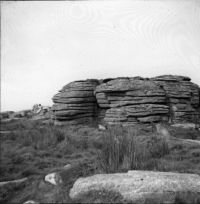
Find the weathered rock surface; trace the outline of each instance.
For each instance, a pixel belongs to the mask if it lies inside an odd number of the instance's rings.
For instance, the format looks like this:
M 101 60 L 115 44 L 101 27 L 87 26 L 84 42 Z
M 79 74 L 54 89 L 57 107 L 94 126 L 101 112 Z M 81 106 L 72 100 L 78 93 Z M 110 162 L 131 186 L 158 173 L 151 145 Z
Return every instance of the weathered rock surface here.
M 104 174 L 100 174 L 84 178 L 80 178 L 74 183 L 73 187 L 70 191 L 70 198 L 74 199 L 78 198 L 87 193 L 91 191 L 102 191 L 104 190 L 117 192 L 121 194 L 125 200 L 141 203 L 151 200 L 151 203 L 175 203 L 176 193 L 200 193 L 200 176 L 196 174 L 186 174 L 167 172 L 140 171 L 130 171 L 127 173 Z
M 48 182 L 54 185 L 58 185 L 58 184 L 62 183 L 62 181 L 59 175 L 60 174 L 58 174 L 54 172 L 55 173 L 51 173 L 47 175 L 46 175 L 44 180 L 47 182 Z
M 160 85 L 164 90 L 166 94 L 166 99 L 170 108 L 170 119 L 175 123 L 184 121 L 185 122 L 194 122 L 199 116 L 199 114 L 196 109 L 200 106 L 200 101 L 199 86 L 191 82 L 189 77 L 176 76 L 168 75 L 164 75 L 166 76 L 161 76 L 153 78 L 152 79 L 155 83 Z
M 63 87 L 61 91 L 53 97 L 54 104 L 52 109 L 55 117 L 55 123 L 68 123 L 72 124 L 88 122 L 93 118 L 100 122 L 105 122 L 109 124 L 116 124 L 120 123 L 125 124 L 146 123 L 166 121 L 174 123 L 181 122 L 199 122 L 200 96 L 200 90 L 199 86 L 191 82 L 189 77 L 168 75 L 158 76 L 159 77 L 150 78 L 134 77 L 130 78 L 126 77 L 111 79 L 99 80 L 89 80 L 73 82 Z
M 76 81 L 69 84 L 63 87 L 62 90 L 53 97 L 54 104 L 52 108 L 55 118 L 57 124 L 63 124 L 61 123 L 72 124 L 87 122 L 89 118 L 90 119 L 95 116 L 95 110 L 97 105 L 95 96 L 94 95 L 94 91 L 99 82 L 98 80 L 87 80 L 83 81 Z

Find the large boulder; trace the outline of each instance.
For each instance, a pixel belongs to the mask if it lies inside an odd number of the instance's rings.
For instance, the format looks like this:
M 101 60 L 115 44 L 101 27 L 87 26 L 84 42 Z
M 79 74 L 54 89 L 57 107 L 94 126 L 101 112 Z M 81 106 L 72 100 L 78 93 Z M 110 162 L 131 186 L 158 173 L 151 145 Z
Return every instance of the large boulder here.
M 95 94 L 97 99 L 98 105 L 102 108 L 107 108 L 105 115 L 105 121 L 109 124 L 116 124 L 120 123 L 127 124 L 132 123 L 147 122 L 151 122 L 168 121 L 169 107 L 167 106 L 166 95 L 165 91 L 157 84 L 150 80 L 139 77 L 133 78 L 119 78 L 109 81 L 98 86 L 95 90 Z
M 70 191 L 70 197 L 73 199 L 78 199 L 82 196 L 92 191 L 113 191 L 121 194 L 124 200 L 133 202 L 142 203 L 147 203 L 148 201 L 151 203 L 175 203 L 176 197 L 178 193 L 193 193 L 197 196 L 200 196 L 200 176 L 195 174 L 186 174 L 167 172 L 140 171 L 130 171 L 127 173 L 103 174 L 99 174 L 92 176 L 84 178 L 80 178 L 74 183 L 73 187 Z
M 171 121 L 175 123 L 182 122 L 195 122 L 199 117 L 199 113 L 197 109 L 200 105 L 200 101 L 199 86 L 191 82 L 189 77 L 177 76 L 167 75 L 163 75 L 165 76 L 160 76 L 152 78 L 151 80 L 153 80 L 156 84 L 160 85 L 165 92 L 166 94 L 166 99 L 168 103 L 170 110 L 170 117 Z
M 130 125 L 138 123 L 165 122 L 177 123 L 184 122 L 191 122 L 195 123 L 199 122 L 200 99 L 200 90 L 199 86 L 191 82 L 189 77 L 169 75 L 164 75 L 152 78 L 132 77 L 111 78 L 103 80 L 95 80 L 75 81 L 63 87 L 62 90 L 53 97 L 54 104 L 52 108 L 55 120 L 55 124 L 66 124 L 89 123 L 95 120 L 101 123 Z
M 96 103 L 96 99 L 94 95 L 94 91 L 99 82 L 98 80 L 87 80 L 83 81 L 76 81 L 68 84 L 61 89 L 53 98 L 54 106 L 53 104 L 52 110 L 54 114 L 55 123 L 58 124 L 74 124 L 87 122 L 91 120 L 91 118 L 95 116 Z

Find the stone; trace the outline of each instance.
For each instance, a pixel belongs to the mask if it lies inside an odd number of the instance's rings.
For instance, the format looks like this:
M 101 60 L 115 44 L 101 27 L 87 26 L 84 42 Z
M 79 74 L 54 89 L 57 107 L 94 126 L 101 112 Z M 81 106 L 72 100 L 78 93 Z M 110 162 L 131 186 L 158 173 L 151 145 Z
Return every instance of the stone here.
M 29 178 L 23 178 L 21 179 L 14 180 L 8 181 L 6 181 L 0 182 L 0 187 L 10 184 L 19 185 L 26 182 L 28 179 Z
M 59 174 L 54 172 L 55 173 L 51 173 L 47 175 L 46 175 L 44 180 L 49 183 L 54 184 L 52 185 L 57 185 L 61 183 L 62 183 L 61 176 L 60 178 Z
M 144 122 L 166 121 L 168 120 L 168 119 L 167 115 L 169 111 L 169 110 L 168 106 L 164 105 L 150 104 L 142 104 L 140 105 L 136 105 L 126 106 L 118 108 L 112 108 L 107 110 L 105 116 L 105 121 L 109 123 L 109 122 L 120 121 L 131 121 L 131 120 L 135 122 L 139 121 Z
M 151 78 L 133 77 L 126 77 L 112 78 L 97 80 L 84 80 L 72 82 L 63 87 L 62 90 L 53 97 L 54 104 L 52 110 L 54 120 L 54 124 L 76 124 L 87 123 L 90 121 L 95 121 L 99 124 L 103 124 L 106 123 L 111 125 L 120 124 L 129 125 L 143 123 L 161 122 L 178 123 L 198 123 L 200 119 L 200 87 L 192 82 L 190 78 L 185 76 L 167 75 L 164 75 Z
M 96 99 L 94 93 L 94 91 L 99 82 L 98 80 L 81 80 L 83 81 L 78 81 L 72 82 L 64 86 L 60 92 L 56 94 L 53 98 L 54 106 L 53 104 L 52 111 L 54 116 L 55 124 L 63 124 L 63 122 L 66 124 L 78 124 L 81 118 L 86 119 L 86 120 L 94 117 L 95 113 L 96 105 L 97 107 Z
M 176 195 L 178 193 L 193 193 L 200 194 L 200 176 L 196 174 L 175 173 L 171 172 L 164 172 L 142 171 L 128 171 L 128 173 L 103 174 L 99 174 L 92 176 L 84 178 L 80 178 L 74 183 L 73 187 L 70 191 L 70 198 L 75 199 L 80 198 L 91 191 L 113 191 L 121 194 L 124 200 L 131 202 L 143 203 L 147 203 L 147 201 L 151 200 L 151 203 L 175 203 Z
M 29 200 L 23 203 L 24 204 L 38 204 L 40 203 L 33 200 Z
M 99 131 L 100 130 L 106 130 L 106 127 L 100 124 L 98 126 Z
M 200 101 L 199 86 L 191 82 L 189 77 L 180 76 L 165 75 L 152 78 L 153 81 L 158 84 L 165 90 L 166 96 L 170 110 L 170 115 L 171 121 L 175 123 L 184 122 L 191 122 L 196 120 L 196 117 L 199 117 L 199 111 L 197 111 L 197 109 L 200 105 Z
M 96 93 L 107 93 L 111 92 L 116 93 L 120 93 L 128 91 L 132 91 L 139 90 L 143 92 L 143 95 L 145 92 L 149 92 L 149 95 L 153 95 L 150 93 L 153 92 L 153 93 L 158 90 L 158 92 L 162 92 L 162 90 L 164 95 L 164 92 L 157 84 L 152 81 L 148 80 L 133 78 L 118 78 L 105 83 L 104 83 L 96 87 L 95 92 Z
M 171 82 L 184 81 L 188 81 L 192 80 L 188 77 L 184 76 L 170 75 L 160 75 L 162 76 L 158 76 L 154 78 L 151 79 L 156 79 L 158 81 L 166 81 Z
M 70 164 L 68 164 L 63 167 L 66 171 L 67 170 L 72 168 L 72 165 Z
M 111 80 L 106 83 L 99 85 L 95 90 L 95 95 L 97 99 L 98 105 L 102 108 L 107 108 L 104 120 L 109 124 L 118 124 L 119 122 L 124 123 L 138 123 L 142 122 L 146 123 L 164 121 L 168 121 L 169 108 L 166 103 L 165 91 L 158 85 L 153 81 L 142 79 L 144 78 L 137 77 L 133 78 L 119 78 Z

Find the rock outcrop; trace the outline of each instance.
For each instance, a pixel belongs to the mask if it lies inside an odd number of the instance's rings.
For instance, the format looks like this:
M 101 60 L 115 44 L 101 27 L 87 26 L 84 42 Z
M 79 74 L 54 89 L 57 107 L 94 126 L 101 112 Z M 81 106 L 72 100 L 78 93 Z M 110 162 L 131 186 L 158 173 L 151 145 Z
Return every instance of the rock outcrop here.
M 99 82 L 98 80 L 86 80 L 84 81 L 76 81 L 69 84 L 65 86 L 60 90 L 58 94 L 56 94 L 53 98 L 53 102 L 55 103 L 52 108 L 53 113 L 54 113 L 56 124 L 61 124 L 65 123 L 69 124 L 73 124 L 89 122 L 95 116 L 96 110 L 97 105 L 96 100 L 94 93 L 94 91 Z
M 198 85 L 194 84 L 195 83 L 190 82 L 190 78 L 186 77 L 165 75 L 166 76 L 161 76 L 153 78 L 152 80 L 163 88 L 166 94 L 166 98 L 169 106 L 170 108 L 170 117 L 172 121 L 176 123 L 177 122 L 185 121 L 190 122 L 195 121 L 198 116 L 198 113 L 196 109 L 200 106 L 199 89 Z
M 142 203 L 175 203 L 177 193 L 195 193 L 199 198 L 196 197 L 196 199 L 200 199 L 200 180 L 200 176 L 196 174 L 186 174 L 167 172 L 140 171 L 139 171 L 130 171 L 127 173 L 103 174 L 99 174 L 92 176 L 84 178 L 80 178 L 74 183 L 73 187 L 70 191 L 70 196 L 72 199 L 76 199 L 92 191 L 113 191 L 119 193 L 123 196 L 124 200 L 131 202 Z
M 132 123 L 145 122 L 168 121 L 169 109 L 167 105 L 166 96 L 165 91 L 158 85 L 152 81 L 148 80 L 143 80 L 145 79 L 137 77 L 135 78 L 118 78 L 102 84 L 97 87 L 95 91 L 96 98 L 98 103 L 101 108 L 108 108 L 105 114 L 105 121 L 110 124 L 116 124 L 122 122 L 128 124 Z
M 39 120 L 44 122 L 42 123 L 47 123 L 51 122 L 52 113 L 51 108 L 52 107 L 47 106 L 43 106 L 40 104 L 35 104 L 32 109 L 32 120 Z
M 199 86 L 191 82 L 190 78 L 181 76 L 164 75 L 159 77 L 150 78 L 134 77 L 130 78 L 126 77 L 112 79 L 96 80 L 75 81 L 63 87 L 61 91 L 53 97 L 54 104 L 52 109 L 55 117 L 55 123 L 63 123 L 74 124 L 87 122 L 91 119 L 110 124 L 120 124 L 127 125 L 141 123 L 161 122 L 161 121 L 174 123 L 179 122 L 198 122 L 199 118 L 200 100 L 200 90 Z
M 11 120 L 27 119 L 38 120 L 42 120 L 46 121 L 51 119 L 52 114 L 51 111 L 51 107 L 47 106 L 43 106 L 40 104 L 35 104 L 32 109 L 24 110 L 15 112 L 11 111 L 8 111 L 0 113 L 0 117 L 1 121 L 6 122 L 13 121 Z

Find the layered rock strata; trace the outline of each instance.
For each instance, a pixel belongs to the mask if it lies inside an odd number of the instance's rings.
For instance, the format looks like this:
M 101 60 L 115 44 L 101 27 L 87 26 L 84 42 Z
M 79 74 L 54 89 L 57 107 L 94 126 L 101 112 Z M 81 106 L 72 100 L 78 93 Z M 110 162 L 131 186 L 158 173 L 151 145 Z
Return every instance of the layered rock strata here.
M 95 116 L 97 103 L 96 104 L 96 99 L 94 95 L 94 91 L 96 87 L 99 83 L 98 80 L 87 80 L 83 81 L 76 81 L 68 84 L 61 89 L 53 98 L 53 102 L 55 103 L 52 108 L 53 113 L 54 115 L 55 123 L 57 124 L 61 124 L 65 123 L 69 124 L 73 124 L 89 122 Z
M 165 75 L 166 76 L 161 76 L 153 78 L 152 79 L 154 82 L 162 87 L 166 94 L 166 98 L 168 102 L 168 104 L 170 108 L 170 117 L 171 121 L 175 123 L 183 121 L 192 122 L 196 122 L 194 121 L 198 120 L 199 114 L 197 110 L 200 105 L 200 98 L 199 89 L 198 85 L 194 84 L 195 83 L 190 82 L 190 78 L 181 76 L 177 76 Z
M 104 122 L 110 124 L 122 124 L 126 125 L 138 123 L 144 123 L 159 122 L 163 121 L 176 123 L 177 122 L 198 122 L 199 120 L 200 98 L 200 91 L 199 86 L 191 82 L 190 83 L 190 78 L 181 76 L 165 75 L 151 78 L 134 77 L 130 78 L 126 77 L 121 78 L 98 80 L 75 81 L 63 87 L 61 91 L 53 97 L 54 104 L 52 109 L 54 114 L 55 122 L 58 123 L 67 123 L 74 124 L 92 121 L 96 120 L 100 122 Z
M 98 105 L 102 108 L 107 108 L 104 120 L 110 124 L 115 124 L 122 123 L 127 124 L 132 123 L 145 122 L 168 121 L 169 110 L 169 106 L 167 104 L 165 91 L 158 85 L 152 81 L 143 79 L 138 77 L 134 78 L 118 78 L 102 84 L 97 87 L 95 91 L 95 95 L 97 99 Z

